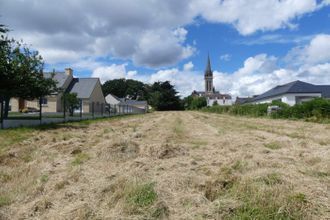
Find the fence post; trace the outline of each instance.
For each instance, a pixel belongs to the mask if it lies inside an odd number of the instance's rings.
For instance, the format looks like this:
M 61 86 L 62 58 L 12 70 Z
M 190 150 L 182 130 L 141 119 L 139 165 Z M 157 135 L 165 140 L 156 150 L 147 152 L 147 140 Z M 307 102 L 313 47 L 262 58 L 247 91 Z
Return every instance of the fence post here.
M 94 102 L 92 102 L 92 116 L 94 120 Z
M 83 105 L 82 106 L 82 102 L 83 104 L 82 99 L 80 99 L 80 119 L 82 119 L 82 107 Z
M 3 122 L 4 124 L 3 115 L 3 101 L 1 98 L 0 102 L 1 100 L 1 108 L 0 117 L 1 129 L 5 128 L 4 127 Z
M 101 103 L 101 117 L 103 117 L 103 113 L 104 103 Z
M 66 121 L 66 103 L 65 92 L 63 95 L 63 113 L 64 121 Z
M 42 123 L 42 97 L 40 97 L 39 100 L 39 114 L 40 126 Z

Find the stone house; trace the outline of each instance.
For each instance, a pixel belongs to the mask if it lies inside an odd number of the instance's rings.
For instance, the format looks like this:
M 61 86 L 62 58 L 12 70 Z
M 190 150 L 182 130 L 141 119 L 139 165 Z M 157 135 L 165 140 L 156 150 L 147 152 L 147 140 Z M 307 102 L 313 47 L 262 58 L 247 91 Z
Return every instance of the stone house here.
M 73 77 L 73 70 L 70 68 L 66 68 L 64 72 L 55 72 L 53 77 L 57 84 L 57 88 L 61 89 L 61 92 L 57 92 L 46 97 L 42 98 L 42 111 L 50 113 L 51 112 L 63 112 L 63 103 L 62 99 L 63 91 L 69 93 L 76 93 L 78 98 L 82 103 L 82 110 L 84 113 L 88 113 L 92 112 L 93 107 L 95 112 L 101 112 L 105 105 L 105 99 L 102 90 L 101 84 L 99 78 L 77 78 Z M 39 109 L 39 100 L 34 100 L 30 101 L 19 98 L 12 98 L 10 101 L 10 110 L 13 112 L 18 112 L 23 109 L 28 108 Z M 51 77 L 52 73 L 44 73 L 45 77 Z

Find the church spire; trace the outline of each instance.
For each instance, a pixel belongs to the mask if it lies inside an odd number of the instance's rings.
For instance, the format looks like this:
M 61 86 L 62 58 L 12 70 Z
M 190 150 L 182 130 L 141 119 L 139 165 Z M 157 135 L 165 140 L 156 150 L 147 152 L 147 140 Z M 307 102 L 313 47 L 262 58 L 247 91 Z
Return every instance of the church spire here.
M 212 73 L 211 64 L 209 53 L 208 55 L 207 64 L 205 72 L 205 75 L 210 75 L 211 77 Z
M 208 55 L 207 64 L 204 77 L 205 83 L 205 92 L 209 94 L 210 94 L 214 93 L 213 82 L 213 73 L 211 67 L 211 63 L 209 53 Z

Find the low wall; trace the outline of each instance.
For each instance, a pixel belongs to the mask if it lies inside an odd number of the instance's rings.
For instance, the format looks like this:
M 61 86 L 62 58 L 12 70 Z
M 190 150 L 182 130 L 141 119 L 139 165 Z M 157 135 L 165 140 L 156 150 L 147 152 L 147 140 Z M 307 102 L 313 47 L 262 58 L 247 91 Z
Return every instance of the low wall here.
M 6 129 L 7 128 L 25 127 L 29 127 L 36 126 L 44 124 L 61 123 L 77 121 L 100 118 L 108 118 L 113 117 L 118 115 L 139 114 L 146 113 L 144 112 L 137 111 L 133 112 L 128 112 L 115 114 L 109 115 L 96 115 L 92 116 L 74 117 L 69 117 L 69 116 L 64 119 L 65 118 L 42 118 L 42 120 L 36 119 L 5 119 L 3 120 L 3 124 L 2 126 L 0 122 L 0 128 Z

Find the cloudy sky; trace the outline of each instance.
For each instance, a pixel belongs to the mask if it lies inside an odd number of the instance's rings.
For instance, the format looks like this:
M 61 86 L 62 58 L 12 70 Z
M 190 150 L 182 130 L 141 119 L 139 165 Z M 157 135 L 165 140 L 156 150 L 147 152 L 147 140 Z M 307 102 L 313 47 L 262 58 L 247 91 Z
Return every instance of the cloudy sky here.
M 29 45 L 40 52 L 46 62 L 46 69 L 62 71 L 66 67 L 73 67 L 75 76 L 84 77 L 100 77 L 102 81 L 117 78 L 131 78 L 147 82 L 170 80 L 176 87 L 182 96 L 190 94 L 192 90 L 203 90 L 203 73 L 208 52 L 211 57 L 216 89 L 234 96 L 247 96 L 261 93 L 276 85 L 298 80 L 319 84 L 330 84 L 330 0 L 170 0 L 59 0 L 0 0 L 0 23 L 8 26 L 12 30 L 10 35 L 17 39 L 22 39 Z

